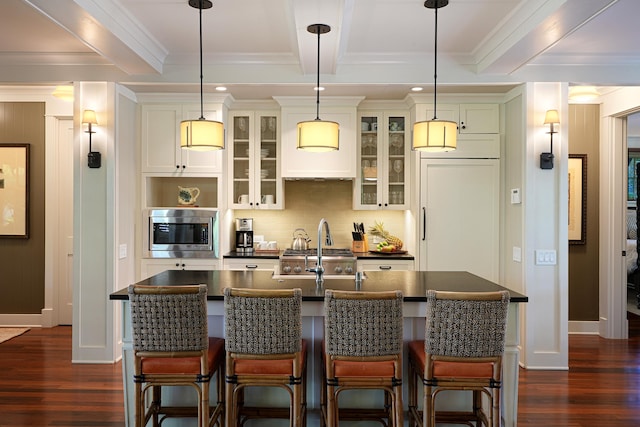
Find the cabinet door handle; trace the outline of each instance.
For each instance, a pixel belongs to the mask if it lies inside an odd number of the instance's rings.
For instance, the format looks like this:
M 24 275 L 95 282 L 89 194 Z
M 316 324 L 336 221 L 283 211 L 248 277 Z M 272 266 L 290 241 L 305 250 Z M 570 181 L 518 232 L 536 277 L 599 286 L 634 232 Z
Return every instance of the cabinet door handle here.
M 424 207 L 422 208 L 423 212 L 423 234 L 422 239 L 423 241 L 426 240 L 426 207 Z
M 381 270 L 391 270 L 392 268 L 392 266 L 388 265 L 380 265 L 379 268 Z
M 466 124 L 465 126 L 464 122 L 461 122 L 461 129 L 466 129 Z
M 258 267 L 258 265 L 253 264 L 249 264 L 244 266 L 248 269 L 257 269 Z
M 176 169 L 179 169 L 180 167 L 180 165 L 176 165 Z

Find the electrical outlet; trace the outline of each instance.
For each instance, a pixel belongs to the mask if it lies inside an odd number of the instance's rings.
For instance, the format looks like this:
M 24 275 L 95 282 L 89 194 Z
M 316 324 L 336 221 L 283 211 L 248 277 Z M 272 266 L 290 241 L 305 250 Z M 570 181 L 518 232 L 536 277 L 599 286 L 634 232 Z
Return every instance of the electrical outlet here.
M 511 189 L 511 204 L 519 204 L 521 203 L 521 199 L 520 190 L 519 188 L 513 188 L 515 189 Z
M 536 265 L 556 265 L 557 261 L 556 256 L 556 250 L 535 250 L 536 260 Z

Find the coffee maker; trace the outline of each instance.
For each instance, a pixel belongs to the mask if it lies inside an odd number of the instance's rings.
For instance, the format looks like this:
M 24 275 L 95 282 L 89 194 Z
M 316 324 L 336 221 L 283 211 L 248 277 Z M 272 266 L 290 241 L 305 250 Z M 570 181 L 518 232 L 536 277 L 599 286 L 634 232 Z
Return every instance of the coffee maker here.
M 253 244 L 253 225 L 252 227 L 253 219 L 251 218 L 236 218 L 235 222 L 236 234 L 236 252 L 243 253 L 251 253 L 254 251 Z

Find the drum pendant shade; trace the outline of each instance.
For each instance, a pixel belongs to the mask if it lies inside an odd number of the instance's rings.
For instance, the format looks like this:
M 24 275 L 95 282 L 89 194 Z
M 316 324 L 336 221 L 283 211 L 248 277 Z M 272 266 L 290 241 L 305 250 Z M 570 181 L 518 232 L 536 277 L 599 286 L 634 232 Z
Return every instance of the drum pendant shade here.
M 297 125 L 298 133 L 298 144 L 297 148 L 312 152 L 325 152 L 338 150 L 339 146 L 339 124 L 331 121 L 314 120 L 312 121 L 299 122 Z
M 443 152 L 455 150 L 457 146 L 457 123 L 450 121 L 437 119 L 437 23 L 438 9 L 447 5 L 449 0 L 426 0 L 424 6 L 430 9 L 434 9 L 435 21 L 434 54 L 434 116 L 432 120 L 417 122 L 414 124 L 413 131 L 412 150 L 432 152 Z
M 220 122 L 201 119 L 196 120 L 188 120 L 182 121 L 180 125 L 181 147 L 190 149 L 196 151 L 206 151 L 224 148 L 224 125 Z
M 320 73 L 320 35 L 330 31 L 330 26 L 323 24 L 314 24 L 307 27 L 307 31 L 317 35 L 317 75 L 316 98 L 316 119 L 312 121 L 299 122 L 297 126 L 297 149 L 300 149 L 312 152 L 325 152 L 334 151 L 339 149 L 339 124 L 331 121 L 322 121 L 319 117 L 319 103 L 320 83 L 319 79 Z
M 212 2 L 208 0 L 189 0 L 189 6 L 199 9 L 199 43 L 200 65 L 200 100 L 201 114 L 199 119 L 195 120 L 185 120 L 180 123 L 180 142 L 181 148 L 189 149 L 197 151 L 205 151 L 223 149 L 225 145 L 224 136 L 224 127 L 223 123 L 217 121 L 205 120 L 203 112 L 203 87 L 202 20 L 202 10 L 212 8 Z
M 413 150 L 432 152 L 444 152 L 456 149 L 457 123 L 443 120 L 430 120 L 415 123 L 413 129 Z

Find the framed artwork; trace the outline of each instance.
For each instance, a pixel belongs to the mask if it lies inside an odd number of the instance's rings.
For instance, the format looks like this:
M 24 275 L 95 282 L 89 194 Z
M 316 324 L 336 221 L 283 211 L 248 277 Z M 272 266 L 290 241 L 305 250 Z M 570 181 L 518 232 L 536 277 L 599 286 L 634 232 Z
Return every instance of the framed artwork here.
M 587 154 L 570 154 L 568 162 L 568 237 L 570 245 L 586 244 L 586 233 L 587 181 Z
M 0 144 L 0 238 L 29 238 L 29 225 L 29 144 Z

